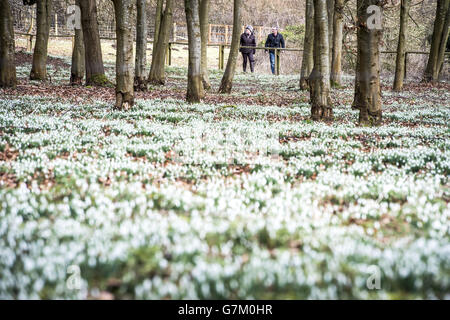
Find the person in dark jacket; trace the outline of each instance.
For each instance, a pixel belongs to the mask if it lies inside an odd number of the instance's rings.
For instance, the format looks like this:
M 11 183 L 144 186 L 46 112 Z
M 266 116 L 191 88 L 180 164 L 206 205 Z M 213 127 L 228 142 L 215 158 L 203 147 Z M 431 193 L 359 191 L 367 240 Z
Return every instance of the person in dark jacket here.
M 283 37 L 281 33 L 278 33 L 278 29 L 277 27 L 273 27 L 272 29 L 272 33 L 268 35 L 265 45 L 266 48 L 270 47 L 275 48 L 285 48 L 285 42 Z M 269 48 L 269 55 L 272 74 L 275 74 L 275 50 L 270 50 Z
M 254 62 L 255 64 L 254 55 L 256 50 L 255 49 L 247 48 L 241 48 L 240 51 L 242 53 L 243 59 L 243 71 L 246 72 L 247 66 L 247 61 L 251 62 L 250 63 L 250 69 L 253 74 L 254 70 Z M 245 29 L 244 33 L 241 36 L 240 41 L 240 45 L 243 46 L 251 46 L 256 47 L 256 42 L 252 26 L 248 25 Z

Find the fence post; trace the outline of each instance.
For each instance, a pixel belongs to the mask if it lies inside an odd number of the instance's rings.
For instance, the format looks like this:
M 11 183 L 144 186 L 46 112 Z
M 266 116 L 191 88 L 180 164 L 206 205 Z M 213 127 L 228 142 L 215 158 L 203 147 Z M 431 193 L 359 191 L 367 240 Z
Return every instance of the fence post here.
M 224 69 L 224 50 L 225 46 L 223 45 L 219 45 L 219 69 L 222 70 Z
M 169 50 L 170 43 L 171 42 L 169 42 L 166 47 L 165 50 L 166 51 L 165 54 L 165 64 L 168 65 L 169 65 L 169 54 L 170 48 Z
M 406 50 L 404 60 L 404 79 L 406 79 L 407 73 L 407 57 L 408 53 Z
M 58 16 L 59 15 L 55 14 L 55 35 L 58 35 Z
M 175 23 L 173 23 L 173 39 L 175 43 L 177 40 L 177 24 Z M 170 42 L 169 45 L 170 47 Z
M 28 52 L 32 52 L 32 43 L 33 35 L 31 34 L 29 34 L 27 42 L 27 50 Z
M 171 66 L 172 62 L 172 43 L 169 42 L 168 47 L 168 65 Z
M 228 42 L 228 25 L 225 25 L 225 44 L 229 43 Z
M 275 58 L 276 72 L 277 77 L 280 73 L 280 52 L 278 48 L 276 48 L 275 51 Z
M 220 46 L 218 47 L 219 51 L 218 66 L 219 71 L 221 68 L 220 69 L 221 65 L 220 67 L 221 61 L 220 63 L 221 59 L 221 50 Z
M 209 28 L 208 39 L 208 44 L 212 43 L 211 42 L 211 38 L 212 26 L 213 25 L 209 24 Z

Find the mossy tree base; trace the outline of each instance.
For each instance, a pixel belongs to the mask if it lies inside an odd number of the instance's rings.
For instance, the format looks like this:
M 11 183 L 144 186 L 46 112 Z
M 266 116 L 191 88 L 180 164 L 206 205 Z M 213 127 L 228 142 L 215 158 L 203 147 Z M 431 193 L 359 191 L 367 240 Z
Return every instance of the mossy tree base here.
M 330 82 L 332 88 L 339 89 L 343 88 L 343 87 L 340 81 L 336 81 L 332 80 Z
M 112 85 L 112 84 L 104 74 L 98 74 L 96 75 L 91 75 L 91 77 L 86 80 L 86 85 L 89 86 L 94 86 L 107 87 Z

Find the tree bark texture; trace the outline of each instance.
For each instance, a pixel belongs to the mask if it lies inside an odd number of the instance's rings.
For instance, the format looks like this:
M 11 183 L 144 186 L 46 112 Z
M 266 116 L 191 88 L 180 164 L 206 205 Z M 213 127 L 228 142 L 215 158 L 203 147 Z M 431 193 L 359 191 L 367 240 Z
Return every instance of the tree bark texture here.
M 342 74 L 342 57 L 343 35 L 343 13 L 344 7 L 346 0 L 335 0 L 335 4 L 333 20 L 333 27 L 332 50 L 331 77 L 331 82 L 332 86 L 341 86 L 342 82 L 341 76 Z
M 47 80 L 47 72 L 46 63 L 47 65 L 48 43 L 49 35 L 51 18 L 52 4 L 52 0 L 37 0 L 36 5 L 37 28 L 36 33 L 36 40 L 34 49 L 32 67 L 30 75 L 30 80 Z
M 355 82 L 355 93 L 352 107 L 359 110 L 359 123 L 362 125 L 377 125 L 381 123 L 382 115 L 381 91 L 380 84 L 380 50 L 379 46 L 381 39 L 382 31 L 377 29 L 371 29 L 367 28 L 367 21 L 368 17 L 367 8 L 371 5 L 379 5 L 381 1 L 375 0 L 357 0 L 358 29 L 357 34 L 357 63 Z
M 154 35 L 152 51 L 152 55 L 156 51 L 158 40 L 158 39 L 160 32 L 161 23 L 162 19 L 163 11 L 164 0 L 157 0 L 156 5 L 155 18 L 154 31 Z
M 155 49 L 152 54 L 152 62 L 148 80 L 150 83 L 164 85 L 165 83 L 165 65 L 166 51 L 169 44 L 170 30 L 172 23 L 172 0 L 166 0 L 166 3 L 159 30 L 157 45 Z
M 0 4 L 0 87 L 16 87 L 17 83 L 15 61 L 15 42 L 13 25 L 13 21 L 9 1 L 1 1 Z
M 209 24 L 209 16 L 210 0 L 200 0 L 200 9 L 199 16 L 200 20 L 201 36 L 202 49 L 201 50 L 201 60 L 202 80 L 204 89 L 209 90 L 211 86 L 208 73 L 207 46 L 208 42 Z
M 199 0 L 185 0 L 185 9 L 187 25 L 189 54 L 188 61 L 188 79 L 186 101 L 190 103 L 196 103 L 200 102 L 204 95 L 204 90 L 202 81 L 201 66 L 201 38 L 199 12 Z
M 105 75 L 102 54 L 98 23 L 97 16 L 97 8 L 95 0 L 80 0 L 81 17 L 83 36 L 85 51 L 86 84 L 87 85 L 92 85 L 103 86 L 109 83 Z
M 239 50 L 241 30 L 241 26 L 242 26 L 240 9 L 241 7 L 241 0 L 234 0 L 233 19 L 233 26 L 232 41 L 229 55 L 226 68 L 223 76 L 221 82 L 219 89 L 219 93 L 231 93 L 234 75 L 236 67 L 237 58 Z
M 445 50 L 449 32 L 450 14 L 450 0 L 439 0 L 437 3 L 436 15 L 435 19 L 430 52 L 426 69 L 424 74 L 423 81 L 427 82 L 431 82 L 438 81 L 440 71 L 443 64 Z
M 147 37 L 147 25 L 146 4 L 146 0 L 136 0 L 136 9 L 137 13 L 136 24 L 136 45 L 135 68 L 135 81 L 134 85 L 136 90 L 146 90 L 146 59 Z
M 71 74 L 70 81 L 71 85 L 81 85 L 84 77 L 85 71 L 85 58 L 84 51 L 83 34 L 82 29 L 75 29 L 74 32 L 75 33 L 74 38 L 74 44 L 72 53 Z M 74 3 L 79 6 L 79 0 Z
M 406 45 L 407 27 L 409 16 L 409 12 L 411 4 L 411 0 L 401 0 L 400 25 L 398 44 L 397 49 L 396 64 L 396 68 L 393 89 L 395 91 L 401 91 L 403 87 L 404 78 L 405 72 L 405 63 Z
M 122 109 L 126 110 L 133 106 L 134 102 L 134 81 L 133 52 L 133 12 L 135 5 L 135 0 L 113 0 L 115 9 L 116 27 L 117 46 L 116 61 L 116 101 L 115 108 L 122 110 Z
M 333 116 L 333 113 L 330 94 L 330 86 L 329 45 L 327 7 L 326 0 L 314 0 L 314 67 L 309 77 L 311 108 L 311 118 L 314 120 L 331 120 Z
M 302 61 L 300 83 L 300 90 L 307 90 L 309 86 L 308 83 L 308 78 L 313 68 L 314 63 L 313 59 L 314 39 L 314 5 L 313 0 L 306 0 L 305 15 L 306 22 L 304 44 L 304 48 Z

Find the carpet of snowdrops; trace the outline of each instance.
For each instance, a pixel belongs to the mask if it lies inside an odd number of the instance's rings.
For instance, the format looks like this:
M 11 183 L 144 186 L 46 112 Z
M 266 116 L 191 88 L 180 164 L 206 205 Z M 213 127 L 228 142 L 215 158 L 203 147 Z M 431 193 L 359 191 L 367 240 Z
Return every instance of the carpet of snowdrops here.
M 100 101 L 87 105 L 76 105 L 43 96 L 24 96 L 0 100 L 0 298 L 133 298 L 146 299 L 169 298 L 343 299 L 366 298 L 450 298 L 450 191 L 448 178 L 450 171 L 450 105 L 430 103 L 417 97 L 412 105 L 395 103 L 386 108 L 383 126 L 373 128 L 356 126 L 357 113 L 347 105 L 335 106 L 335 124 L 310 122 L 310 105 L 301 103 L 287 107 L 251 105 L 190 105 L 178 100 L 138 100 L 130 111 L 112 111 L 111 105 Z M 248 77 L 262 85 L 272 82 L 273 77 L 237 75 L 237 81 L 245 85 Z M 282 76 L 278 81 L 287 87 L 298 80 L 292 76 Z M 379 287 L 368 287 L 368 278 L 379 275 Z M 442 90 L 429 94 L 446 95 L 450 101 L 450 93 Z M 351 96 L 352 89 L 340 90 Z

